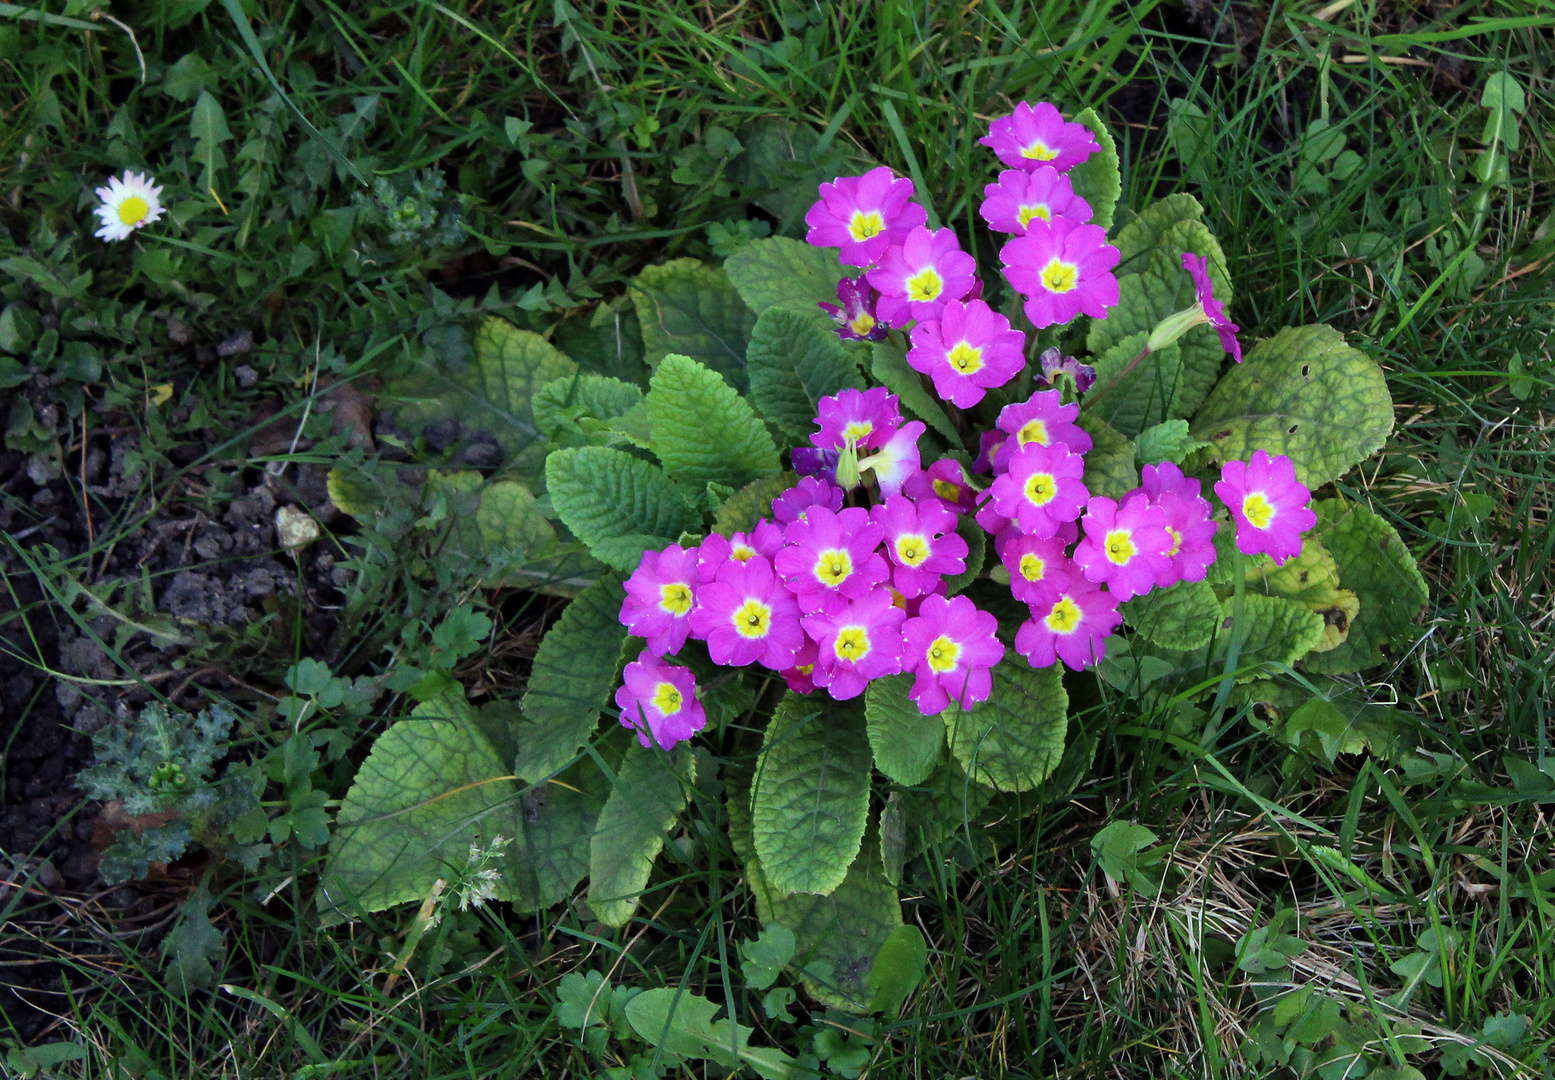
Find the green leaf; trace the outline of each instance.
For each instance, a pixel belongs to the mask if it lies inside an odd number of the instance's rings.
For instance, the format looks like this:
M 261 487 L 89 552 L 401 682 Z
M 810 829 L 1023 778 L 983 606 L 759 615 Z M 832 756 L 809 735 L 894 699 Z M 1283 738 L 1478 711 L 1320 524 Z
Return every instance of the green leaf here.
M 952 447 L 962 447 L 964 441 L 936 397 L 924 388 L 921 375 L 908 364 L 902 351 L 886 341 L 873 344 L 871 371 L 875 379 L 897 396 L 903 408 L 945 437 Z
M 643 357 L 642 333 L 636 313 L 627 297 L 623 296 L 610 303 L 600 303 L 587 315 L 566 319 L 555 328 L 552 338 L 557 348 L 594 373 L 613 377 L 635 385 L 644 384 L 648 373 Z
M 1187 421 L 1182 419 L 1171 419 L 1141 431 L 1136 439 L 1136 456 L 1140 466 L 1158 464 L 1168 461 L 1181 465 L 1191 453 L 1211 444 L 1191 438 Z
M 554 451 L 545 462 L 545 476 L 554 509 L 563 522 L 602 562 L 628 572 L 636 568 L 644 549 L 660 549 L 677 540 L 682 533 L 701 529 L 701 520 L 667 474 L 657 466 L 610 447 L 587 447 Z
M 1086 108 L 1073 117 L 1073 121 L 1084 125 L 1092 131 L 1101 149 L 1081 163 L 1071 168 L 1068 173 L 1075 194 L 1086 200 L 1092 209 L 1091 223 L 1108 230 L 1113 222 L 1115 208 L 1122 192 L 1119 158 L 1115 142 L 1108 129 L 1092 108 Z
M 1306 669 L 1327 674 L 1343 674 L 1363 670 L 1383 662 L 1388 654 L 1398 655 L 1419 637 L 1414 620 L 1430 596 L 1418 566 L 1392 526 L 1363 506 L 1337 499 L 1315 501 L 1313 507 L 1319 517 L 1316 534 L 1338 565 L 1339 584 L 1359 597 L 1359 609 L 1342 644 L 1331 650 L 1307 658 Z
M 626 1006 L 626 1016 L 635 1032 L 651 1046 L 662 1047 L 667 1053 L 686 1058 L 711 1059 L 728 1070 L 743 1065 L 765 1080 L 787 1080 L 796 1075 L 797 1061 L 778 1049 L 751 1047 L 748 1040 L 755 1030 L 727 1019 L 712 1021 L 722 1007 L 704 998 L 672 988 L 644 990 Z
M 741 962 L 741 972 L 747 983 L 752 989 L 765 990 L 773 984 L 793 957 L 796 944 L 793 932 L 779 923 L 766 928 L 758 939 L 740 944 Z
M 194 160 L 204 166 L 205 174 L 204 182 L 207 188 L 213 185 L 213 171 L 226 165 L 225 156 L 220 148 L 220 144 L 232 140 L 233 136 L 227 124 L 221 105 L 209 91 L 202 90 L 191 113 L 190 124 L 190 133 L 196 141 L 193 156 Z
M 162 942 L 160 950 L 166 961 L 164 970 L 170 989 L 186 997 L 193 989 L 211 989 L 216 983 L 216 965 L 224 961 L 226 952 L 223 935 L 210 921 L 209 912 L 215 901 L 202 884 L 181 906 L 178 920 L 174 928 Z
M 744 393 L 747 385 L 745 367 L 746 346 L 756 315 L 745 305 L 721 268 L 710 267 L 694 259 L 676 259 L 659 266 L 646 267 L 629 285 L 629 293 L 641 323 L 645 361 L 655 369 L 668 354 L 686 355 L 717 371 L 736 389 Z
M 922 981 L 927 963 L 927 947 L 921 932 L 916 926 L 904 925 L 893 929 L 881 947 L 870 970 L 867 981 L 870 991 L 870 1011 L 882 1013 L 891 1020 L 897 1018 L 906 999 Z
M 1146 344 L 1148 331 L 1140 331 L 1116 343 L 1096 360 L 1097 388 L 1106 388 L 1105 394 L 1089 396 L 1086 401 L 1086 413 L 1106 422 L 1127 437 L 1132 437 L 1153 426 L 1158 426 L 1175 411 L 1182 394 L 1184 376 L 1180 350 L 1175 343 L 1153 352 L 1129 371 Z M 1141 280 L 1138 276 L 1126 280 L 1133 282 Z
M 589 869 L 589 843 L 611 788 L 609 780 L 592 759 L 585 759 L 555 778 L 524 789 L 517 798 L 523 825 L 508 863 L 516 890 L 527 903 L 537 907 L 548 907 L 567 900 Z
M 1290 746 L 1299 748 L 1304 741 L 1302 735 L 1310 733 L 1325 759 L 1332 764 L 1340 754 L 1355 754 L 1363 751 L 1369 746 L 1365 733 L 1352 726 L 1350 717 L 1332 703 L 1321 698 L 1311 698 L 1291 712 L 1286 719 L 1280 732 L 1281 736 Z
M 989 698 L 966 711 L 953 704 L 942 714 L 952 753 L 974 780 L 1002 792 L 1028 791 L 1037 787 L 1056 766 L 1064 753 L 1068 701 L 1058 666 L 1035 670 L 1011 651 L 992 671 L 993 683 Z
M 1238 657 L 1238 666 L 1243 672 L 1235 682 L 1245 683 L 1265 676 L 1257 665 L 1270 664 L 1290 666 L 1322 642 L 1324 626 L 1322 617 L 1302 604 L 1282 598 L 1250 592 L 1244 596 L 1247 636 Z M 1216 636 L 1208 649 L 1195 650 L 1188 659 L 1191 666 L 1201 666 L 1212 675 L 1222 673 L 1233 630 L 1234 599 L 1228 598 L 1221 602 L 1221 618 L 1215 629 Z
M 754 845 L 772 887 L 779 891 L 829 894 L 841 884 L 858 852 L 867 821 L 871 754 L 861 708 L 818 695 L 810 697 L 789 693 L 784 696 L 767 728 L 752 797 L 752 828 Z
M 1156 246 L 1167 231 L 1181 221 L 1196 221 L 1202 218 L 1203 208 L 1192 195 L 1184 193 L 1169 196 L 1149 205 L 1119 230 L 1111 242 L 1120 250 L 1119 273 L 1136 273 L 1142 266 L 1141 256 Z
M 593 732 L 614 687 L 622 645 L 628 633 L 618 619 L 624 593 L 620 580 L 612 575 L 583 591 L 564 611 L 542 640 L 534 657 L 522 708 L 533 726 L 520 731 L 514 773 L 532 784 L 549 778 L 572 760 Z
M 754 481 L 738 491 L 720 506 L 714 517 L 714 530 L 727 538 L 737 532 L 750 532 L 762 518 L 771 518 L 771 503 L 779 495 L 799 482 L 795 473 L 785 472 L 778 475 Z
M 1166 589 L 1157 589 L 1123 603 L 1119 609 L 1125 621 L 1145 639 L 1164 648 L 1184 651 L 1202 648 L 1210 642 L 1221 616 L 1221 606 L 1212 588 L 1205 581 L 1193 582 L 1182 581 Z
M 938 765 L 945 742 L 944 723 L 938 715 L 923 716 L 908 695 L 915 679 L 912 675 L 901 674 L 875 679 L 869 683 L 865 693 L 865 711 L 868 736 L 876 769 L 903 786 L 922 784 Z
M 644 400 L 643 392 L 636 385 L 606 376 L 580 373 L 549 381 L 537 391 L 532 401 L 532 409 L 537 427 L 554 446 L 605 445 L 614 439 L 611 427 L 607 422 L 624 415 Z
M 1077 424 L 1093 438 L 1093 449 L 1085 455 L 1084 481 L 1090 494 L 1120 500 L 1131 491 L 1139 486 L 1140 474 L 1135 464 L 1135 447 L 1131 441 L 1098 417 L 1082 411 L 1077 418 Z
M 590 846 L 590 880 L 588 900 L 598 919 L 607 926 L 625 926 L 635 910 L 667 833 L 688 801 L 689 785 L 695 776 L 695 757 L 686 745 L 668 753 L 634 744 L 627 752 L 600 816 Z
M 962 573 L 945 577 L 947 595 L 955 596 L 968 587 L 981 574 L 987 555 L 987 535 L 972 515 L 960 515 L 956 524 L 956 532 L 968 544 L 968 553 L 965 560 L 965 568 Z
M 769 306 L 757 319 L 747 351 L 751 396 L 759 410 L 795 442 L 804 441 L 814 431 L 819 400 L 847 389 L 864 390 L 865 383 L 825 314 L 812 304 L 807 310 L 792 306 Z
M 1485 80 L 1480 104 L 1488 109 L 1489 113 L 1480 141 L 1488 145 L 1500 141 L 1511 152 L 1517 151 L 1520 145 L 1518 118 L 1526 109 L 1526 92 L 1516 77 L 1505 71 L 1491 73 Z
M 651 432 L 649 447 L 659 458 L 668 474 L 694 491 L 710 483 L 719 483 L 735 489 L 780 471 L 777 450 L 771 436 L 750 405 L 713 370 L 688 357 L 672 353 L 662 359 L 651 380 L 646 401 Z
M 1278 566 L 1267 560 L 1246 571 L 1247 586 L 1265 595 L 1279 596 L 1300 602 L 1324 618 L 1325 628 L 1323 642 L 1314 648 L 1314 652 L 1330 651 L 1344 642 L 1361 606 L 1355 592 L 1339 588 L 1338 564 L 1317 537 L 1309 534 L 1303 538 L 1302 549 L 1298 556 Z
M 1131 822 L 1115 821 L 1110 823 L 1092 837 L 1090 845 L 1099 865 L 1106 874 L 1116 881 L 1124 881 L 1129 872 L 1138 868 L 1138 854 L 1157 842 L 1157 836 L 1146 826 Z
M 1393 408 L 1384 377 L 1374 361 L 1344 343 L 1343 335 L 1325 324 L 1289 328 L 1255 346 L 1218 384 L 1193 420 L 1193 435 L 1210 441 L 1219 460 L 1248 459 L 1256 449 L 1292 458 L 1299 482 L 1314 489 L 1340 476 L 1383 445 L 1393 425 Z
M 739 248 L 725 260 L 724 270 L 745 304 L 758 316 L 774 306 L 792 302 L 819 314 L 818 301 L 836 303 L 838 283 L 844 275 L 844 269 L 835 252 L 782 236 L 754 240 Z

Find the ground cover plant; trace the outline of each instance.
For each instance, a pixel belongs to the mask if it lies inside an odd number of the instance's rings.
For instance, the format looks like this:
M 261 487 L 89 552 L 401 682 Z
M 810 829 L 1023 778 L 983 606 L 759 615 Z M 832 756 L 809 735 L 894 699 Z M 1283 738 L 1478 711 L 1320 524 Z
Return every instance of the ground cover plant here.
M 1548 1068 L 1552 781 L 1545 730 L 1549 178 L 1545 21 L 1526 10 L 1009 9 L 579 8 L 393 4 L 250 7 L 232 3 L 6 13 L 0 47 L 21 111 L 9 130 L 2 373 L 8 385 L 5 850 L 7 1069 L 27 1074 L 327 1073 L 896 1075 L 1538 1075 Z M 780 642 L 755 654 L 706 614 L 741 605 L 763 558 Z M 794 560 L 837 549 L 881 579 L 841 600 L 800 584 Z M 1064 132 L 1096 149 L 1028 170 L 1019 149 Z M 1149 548 L 1188 520 L 1216 532 L 1174 567 Z M 1076 487 L 1062 516 L 1019 501 L 1033 474 Z M 853 210 L 880 210 L 885 252 L 850 248 Z M 1149 572 L 1107 559 L 1106 539 L 1126 528 Z M 1298 534 L 1253 542 L 1260 518 L 1300 515 Z

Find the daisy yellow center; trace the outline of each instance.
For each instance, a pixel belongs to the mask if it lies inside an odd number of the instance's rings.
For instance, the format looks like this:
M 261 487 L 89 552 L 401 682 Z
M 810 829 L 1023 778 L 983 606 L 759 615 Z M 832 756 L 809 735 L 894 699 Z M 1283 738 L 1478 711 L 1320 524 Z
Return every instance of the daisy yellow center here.
M 1254 528 L 1267 529 L 1276 513 L 1275 507 L 1262 492 L 1251 492 L 1244 497 L 1242 508 L 1242 514 Z
M 866 420 L 855 420 L 848 423 L 843 429 L 844 441 L 855 444 L 863 440 L 873 433 L 873 423 Z
M 687 584 L 680 582 L 670 582 L 661 586 L 661 597 L 659 605 L 664 611 L 676 617 L 685 616 L 691 608 L 693 599 L 691 590 Z
M 961 487 L 949 481 L 939 480 L 933 480 L 932 485 L 935 492 L 941 499 L 952 502 L 958 501 L 960 497 Z
M 124 225 L 135 226 L 141 223 L 149 213 L 150 208 L 148 202 L 139 196 L 130 195 L 121 202 L 118 209 L 119 218 Z
M 1044 578 L 1046 560 L 1033 553 L 1027 553 L 1022 556 L 1019 562 L 1019 571 L 1026 580 L 1030 582 L 1040 581 Z
M 1175 557 L 1181 549 L 1182 537 L 1178 531 L 1168 526 L 1167 530 L 1171 537 L 1173 542 L 1171 548 L 1166 554 L 1170 557 Z
M 906 279 L 906 292 L 909 300 L 919 302 L 931 302 L 938 299 L 943 289 L 943 280 L 934 267 L 927 267 Z
M 1045 422 L 1040 419 L 1034 419 L 1029 421 L 1020 428 L 1017 434 L 1018 443 L 1022 446 L 1032 442 L 1045 446 L 1050 445 L 1050 438 Z
M 1019 221 L 1022 227 L 1028 226 L 1032 219 L 1039 218 L 1045 222 L 1051 222 L 1051 213 L 1048 207 L 1043 204 L 1021 206 L 1019 213 Z
M 845 626 L 840 629 L 834 645 L 834 653 L 838 659 L 857 663 L 869 653 L 871 646 L 867 628 L 862 626 Z
M 947 354 L 947 359 L 958 372 L 964 375 L 971 375 L 985 367 L 981 349 L 973 346 L 964 340 L 956 343 Z
M 751 558 L 757 554 L 754 548 L 744 544 L 736 544 L 731 547 L 730 553 L 730 557 L 742 563 L 746 562 Z
M 848 551 L 841 549 L 829 549 L 821 552 L 814 565 L 813 572 L 815 578 L 825 586 L 837 587 L 853 573 L 853 563 Z
M 931 547 L 927 537 L 917 534 L 903 534 L 895 540 L 895 549 L 898 562 L 903 566 L 916 567 L 922 564 L 931 554 Z
M 1047 628 L 1052 632 L 1065 635 L 1075 632 L 1082 620 L 1083 615 L 1077 604 L 1067 595 L 1057 601 L 1043 620 Z
M 876 325 L 877 321 L 873 315 L 865 312 L 859 314 L 850 320 L 848 325 L 851 332 L 861 337 L 870 333 Z
M 666 681 L 656 684 L 651 700 L 654 707 L 664 716 L 672 716 L 679 712 L 683 703 L 683 698 L 680 690 L 672 683 Z
M 961 644 L 943 634 L 932 641 L 927 651 L 927 661 L 930 668 L 937 674 L 943 674 L 955 671 L 961 649 Z
M 766 637 L 770 629 L 772 612 L 770 606 L 755 598 L 748 598 L 734 611 L 731 621 L 736 632 L 748 639 L 758 639 Z
M 1042 139 L 1035 139 L 1021 150 L 1021 156 L 1029 160 L 1044 161 L 1051 161 L 1059 156 L 1059 150 L 1048 146 Z
M 1122 529 L 1109 531 L 1106 535 L 1103 548 L 1108 561 L 1119 566 L 1125 566 L 1134 558 L 1138 550 L 1132 539 L 1131 530 Z
M 1075 264 L 1064 262 L 1055 256 L 1042 270 L 1040 276 L 1041 284 L 1050 292 L 1061 294 L 1074 290 L 1078 282 L 1078 268 Z
M 1052 474 L 1037 472 L 1028 477 L 1025 483 L 1024 492 L 1027 501 L 1038 507 L 1044 506 L 1056 496 L 1057 490 L 1056 479 Z
M 884 231 L 885 225 L 883 218 L 879 211 L 855 210 L 850 220 L 848 228 L 851 236 L 856 242 L 862 242 L 871 239 Z

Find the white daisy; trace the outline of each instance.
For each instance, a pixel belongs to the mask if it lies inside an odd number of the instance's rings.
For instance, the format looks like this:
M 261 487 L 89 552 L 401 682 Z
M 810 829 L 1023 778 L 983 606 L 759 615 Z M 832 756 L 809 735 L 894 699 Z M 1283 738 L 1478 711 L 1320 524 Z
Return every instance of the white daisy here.
M 95 193 L 104 203 L 94 211 L 103 223 L 103 227 L 95 232 L 95 236 L 111 241 L 126 239 L 135 229 L 160 219 L 164 211 L 159 200 L 163 188 L 153 184 L 150 176 L 127 172 L 122 178 L 110 177 L 108 186 L 97 188 Z

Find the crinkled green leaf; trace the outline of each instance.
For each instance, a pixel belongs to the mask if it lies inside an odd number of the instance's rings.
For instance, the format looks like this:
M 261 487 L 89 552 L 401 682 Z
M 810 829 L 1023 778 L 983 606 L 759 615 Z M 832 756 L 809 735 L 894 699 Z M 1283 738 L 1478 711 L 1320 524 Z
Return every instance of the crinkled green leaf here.
M 833 250 L 821 248 L 782 236 L 754 240 L 740 247 L 725 260 L 724 271 L 747 306 L 758 315 L 777 304 L 794 303 L 819 313 L 817 302 L 836 303 L 838 283 L 844 274 L 844 268 Z
M 752 821 L 755 850 L 773 887 L 779 891 L 829 894 L 841 884 L 857 854 L 866 825 L 872 758 L 862 710 L 857 703 L 838 702 L 819 694 L 808 696 L 787 693 L 768 724 L 752 795 Z
M 871 991 L 870 1011 L 884 1014 L 889 1020 L 898 1017 L 905 1000 L 923 979 L 927 960 L 927 947 L 921 931 L 915 926 L 903 925 L 892 930 L 876 956 L 867 980 Z
M 1119 609 L 1126 622 L 1147 640 L 1164 648 L 1185 651 L 1205 647 L 1215 633 L 1221 617 L 1221 607 L 1212 588 L 1205 581 L 1193 582 L 1183 581 L 1165 589 L 1157 589 L 1123 603 Z
M 754 1028 L 734 1023 L 731 1019 L 712 1020 L 722 1007 L 702 997 L 668 987 L 648 990 L 636 996 L 626 1007 L 626 1017 L 638 1036 L 651 1045 L 682 1058 L 711 1059 L 728 1070 L 744 1065 L 764 1080 L 788 1080 L 797 1074 L 795 1059 L 778 1049 L 750 1046 L 749 1040 Z
M 799 478 L 793 472 L 784 473 L 754 481 L 738 491 L 720 506 L 714 518 L 714 531 L 727 537 L 736 532 L 749 532 L 762 518 L 771 518 L 771 504 L 776 497 L 797 483 Z
M 1280 596 L 1297 601 L 1317 612 L 1324 620 L 1325 628 L 1323 642 L 1314 648 L 1314 653 L 1335 649 L 1347 639 L 1350 626 L 1359 612 L 1359 600 L 1354 592 L 1340 588 L 1338 567 L 1334 558 L 1315 535 L 1303 536 L 1302 551 L 1279 567 L 1269 560 L 1249 569 L 1246 574 L 1247 587 L 1267 595 Z
M 1184 193 L 1169 196 L 1147 206 L 1118 231 L 1111 241 L 1120 251 L 1119 273 L 1134 273 L 1140 269 L 1140 257 L 1156 246 L 1169 228 L 1182 221 L 1196 221 L 1202 218 L 1203 208 L 1192 195 Z
M 1085 455 L 1083 479 L 1090 494 L 1120 500 L 1128 493 L 1139 486 L 1140 474 L 1135 464 L 1135 447 L 1131 441 L 1098 417 L 1082 411 L 1077 420 L 1078 425 L 1090 435 L 1093 441 L 1093 449 Z
M 553 446 L 605 445 L 617 438 L 609 421 L 624 415 L 643 401 L 643 392 L 636 385 L 609 377 L 585 373 L 549 381 L 537 391 L 532 403 L 536 425 Z
M 745 150 L 728 165 L 728 178 L 743 186 L 751 201 L 777 218 L 779 230 L 786 233 L 803 232 L 803 218 L 816 197 L 817 185 L 840 176 L 860 175 L 877 163 L 849 147 L 844 139 L 829 140 L 823 147 L 821 133 L 812 126 L 773 116 L 763 116 L 741 125 L 736 133 Z
M 955 447 L 964 446 L 964 441 L 937 398 L 924 387 L 921 375 L 908 364 L 902 351 L 888 342 L 883 341 L 873 344 L 871 370 L 875 379 L 897 396 L 903 408 L 942 435 Z
M 752 398 L 762 414 L 796 442 L 806 441 L 815 428 L 819 400 L 847 389 L 864 390 L 865 383 L 827 316 L 812 304 L 807 308 L 784 305 L 767 307 L 757 319 L 748 348 L 748 369 Z
M 533 660 L 522 709 L 532 725 L 517 733 L 518 751 L 513 771 L 528 783 L 540 782 L 559 771 L 576 756 L 597 726 L 601 709 L 609 702 L 627 629 L 618 621 L 624 594 L 620 579 L 612 575 L 587 588 L 574 599 L 542 639 Z
M 1165 421 L 1141 431 L 1136 438 L 1136 456 L 1140 466 L 1158 464 L 1168 461 L 1181 465 L 1193 451 L 1209 446 L 1207 442 L 1193 439 L 1189 433 L 1189 426 L 1186 420 L 1178 418 Z
M 642 333 L 637 315 L 628 298 L 623 296 L 610 303 L 597 305 L 589 314 L 563 320 L 557 327 L 551 338 L 560 350 L 594 373 L 612 377 L 637 385 L 645 385 L 648 371 L 643 359 Z
M 714 369 L 741 393 L 747 388 L 745 366 L 746 346 L 756 315 L 745 305 L 721 268 L 708 266 L 695 259 L 676 259 L 664 264 L 645 268 L 632 282 L 628 290 L 641 324 L 645 362 L 655 369 L 668 354 L 685 355 Z
M 1309 657 L 1305 665 L 1309 671 L 1337 674 L 1359 671 L 1380 664 L 1387 658 L 1384 647 L 1395 657 L 1408 648 L 1419 635 L 1414 621 L 1430 596 L 1418 566 L 1392 526 L 1363 506 L 1335 498 L 1313 503 L 1319 518 L 1316 533 L 1337 562 L 1340 585 L 1359 596 L 1359 611 L 1351 623 L 1345 641 L 1335 649 Z
M 1112 225 L 1115 207 L 1122 192 L 1119 158 L 1115 142 L 1108 128 L 1090 107 L 1074 115 L 1073 121 L 1084 125 L 1092 131 L 1101 149 L 1081 163 L 1071 168 L 1068 173 L 1075 194 L 1086 200 L 1092 210 L 1091 223 L 1108 230 Z
M 865 695 L 865 711 L 868 736 L 876 769 L 901 785 L 912 786 L 924 782 L 938 764 L 945 741 L 944 723 L 938 715 L 924 716 L 908 695 L 914 681 L 913 675 L 902 674 L 875 679 L 869 683 Z
M 632 916 L 668 832 L 687 803 L 689 785 L 695 776 L 695 758 L 686 745 L 668 753 L 634 744 L 624 757 L 598 822 L 590 846 L 589 904 L 601 922 L 608 926 L 623 926 Z
M 1285 329 L 1272 338 L 1259 342 L 1217 385 L 1193 420 L 1193 435 L 1211 442 L 1220 460 L 1247 459 L 1258 449 L 1292 458 L 1299 481 L 1314 489 L 1338 477 L 1382 446 L 1393 425 L 1392 403 L 1382 372 L 1369 357 L 1345 344 L 1341 332 L 1322 324 Z
M 557 450 L 546 459 L 545 476 L 553 507 L 560 518 L 600 561 L 625 571 L 634 570 L 644 549 L 665 547 L 685 532 L 700 529 L 702 521 L 664 470 L 654 465 L 608 446 Z
M 1245 670 L 1235 681 L 1248 682 L 1265 675 L 1256 667 L 1247 671 L 1248 665 L 1271 664 L 1290 666 L 1322 642 L 1324 629 L 1323 617 L 1298 602 L 1250 591 L 1243 597 L 1248 628 L 1247 635 L 1238 657 L 1238 668 Z M 1221 602 L 1221 616 L 1214 640 L 1208 647 L 1195 650 L 1188 657 L 1189 666 L 1204 666 L 1210 674 L 1222 673 L 1233 630 L 1234 598 L 1227 598 Z
M 964 711 L 953 703 L 942 715 L 953 754 L 974 780 L 1000 791 L 1028 791 L 1037 787 L 1058 763 L 1064 752 L 1068 701 L 1058 666 L 1034 670 L 1018 655 L 1008 650 L 1003 660 L 992 669 L 993 683 L 990 698 Z
M 1142 331 L 1120 341 L 1096 359 L 1097 387 L 1107 389 L 1100 397 L 1094 393 L 1086 399 L 1086 412 L 1106 422 L 1126 437 L 1131 438 L 1156 425 L 1173 414 L 1182 395 L 1184 375 L 1179 347 L 1174 343 L 1151 353 L 1129 371 L 1145 345 L 1148 334 Z
M 747 401 L 721 378 L 716 371 L 686 356 L 672 354 L 663 358 L 651 380 L 647 403 L 650 433 L 649 448 L 658 456 L 668 475 L 695 491 L 713 482 L 737 489 L 753 481 L 780 472 L 777 450 L 770 434 Z
M 162 942 L 160 950 L 166 961 L 164 972 L 171 990 L 186 997 L 193 989 L 211 989 L 216 983 L 216 968 L 226 957 L 224 938 L 208 917 L 214 901 L 203 884 L 181 905 L 178 921 Z
M 947 596 L 955 596 L 968 587 L 981 573 L 987 557 L 987 535 L 972 515 L 960 515 L 956 523 L 956 532 L 968 544 L 968 553 L 965 560 L 965 569 L 959 574 L 949 575 L 944 580 Z

